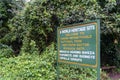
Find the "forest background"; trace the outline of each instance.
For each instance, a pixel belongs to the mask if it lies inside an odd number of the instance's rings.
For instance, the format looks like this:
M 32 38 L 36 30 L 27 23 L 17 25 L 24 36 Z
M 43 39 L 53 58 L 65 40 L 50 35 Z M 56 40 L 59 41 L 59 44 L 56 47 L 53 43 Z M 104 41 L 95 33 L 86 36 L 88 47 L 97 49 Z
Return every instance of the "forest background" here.
M 120 72 L 120 1 L 118 0 L 32 0 L 29 2 L 24 1 L 26 0 L 0 0 L 0 79 L 3 80 L 56 80 L 56 53 L 57 55 L 56 48 L 56 33 L 57 27 L 62 27 L 66 25 L 78 23 L 80 23 L 93 20 L 100 19 L 101 38 L 100 43 L 101 41 L 101 68 L 104 66 L 116 66 L 117 70 L 115 71 Z M 61 65 L 60 70 L 60 79 L 63 80 L 95 80 L 96 78 L 96 70 L 87 68 L 87 69 L 75 67 L 67 65 Z M 105 80 L 109 77 L 105 74 L 107 73 L 102 72 L 102 79 Z

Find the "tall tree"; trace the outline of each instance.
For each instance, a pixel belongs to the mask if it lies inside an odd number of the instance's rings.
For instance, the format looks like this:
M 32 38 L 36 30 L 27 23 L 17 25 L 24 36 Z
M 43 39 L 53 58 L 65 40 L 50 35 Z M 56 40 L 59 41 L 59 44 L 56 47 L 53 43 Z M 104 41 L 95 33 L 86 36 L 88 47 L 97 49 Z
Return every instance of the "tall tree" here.
M 0 39 L 4 37 L 6 33 L 7 34 L 9 31 L 7 24 L 7 21 L 11 18 L 13 17 L 12 9 L 11 2 L 6 0 L 0 0 Z

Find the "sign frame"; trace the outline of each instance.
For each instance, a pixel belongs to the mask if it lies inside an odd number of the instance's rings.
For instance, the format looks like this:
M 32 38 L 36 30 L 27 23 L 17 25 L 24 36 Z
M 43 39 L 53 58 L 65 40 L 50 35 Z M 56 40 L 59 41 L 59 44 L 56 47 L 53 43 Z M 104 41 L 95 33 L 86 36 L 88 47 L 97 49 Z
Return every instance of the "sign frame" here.
M 82 67 L 88 67 L 97 69 L 97 76 L 98 80 L 100 80 L 100 20 L 94 20 L 96 21 L 92 21 L 84 23 L 76 24 L 68 25 L 64 27 L 60 27 L 60 29 L 58 26 L 57 31 L 57 66 L 58 68 L 59 64 L 60 63 L 66 64 L 64 63 L 71 65 L 76 65 Z M 79 27 L 84 26 L 85 27 L 87 25 L 91 25 L 89 24 L 95 25 L 96 29 L 95 28 L 96 40 L 96 64 L 95 65 L 87 64 L 82 64 L 77 62 L 73 62 L 62 60 L 61 60 L 59 56 L 60 54 L 60 30 L 67 28 L 74 28 L 74 26 L 81 26 Z M 57 67 L 57 73 L 58 75 L 57 79 L 59 80 L 59 70 Z

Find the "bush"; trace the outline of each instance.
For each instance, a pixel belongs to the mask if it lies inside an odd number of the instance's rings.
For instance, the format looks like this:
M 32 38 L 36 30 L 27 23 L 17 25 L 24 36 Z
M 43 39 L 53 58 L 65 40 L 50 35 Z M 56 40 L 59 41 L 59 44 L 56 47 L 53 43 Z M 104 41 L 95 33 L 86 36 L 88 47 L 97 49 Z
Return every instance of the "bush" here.
M 38 49 L 34 40 L 30 40 L 30 42 L 28 38 L 25 38 L 23 42 L 23 45 L 21 49 L 20 54 L 24 54 L 22 53 L 26 54 L 28 53 L 31 54 L 38 54 L 39 53 Z
M 12 55 L 13 57 L 13 52 L 12 48 L 6 45 L 0 44 L 0 58 L 6 57 L 7 58 L 11 57 Z
M 53 44 L 46 48 L 46 49 L 43 53 L 43 54 L 39 56 L 38 54 L 23 54 L 17 57 L 12 57 L 8 59 L 9 58 L 0 58 L 0 80 L 56 80 L 56 56 L 57 52 L 54 49 L 54 44 Z M 59 77 L 60 75 L 60 80 L 96 80 L 96 70 L 94 69 L 84 68 L 80 68 L 67 65 L 68 64 L 64 65 L 60 64 L 59 67 L 60 72 Z
M 44 52 L 45 54 L 40 56 L 37 54 L 23 54 L 17 57 L 13 58 L 8 58 L 10 59 L 4 58 L 0 59 L 0 79 L 5 80 L 27 80 L 25 79 L 30 80 L 55 80 L 55 75 L 56 77 L 55 71 L 56 73 L 54 66 L 53 68 L 53 64 L 55 57 L 56 51 L 51 50 L 53 51 L 52 52 L 48 54 L 48 50 Z

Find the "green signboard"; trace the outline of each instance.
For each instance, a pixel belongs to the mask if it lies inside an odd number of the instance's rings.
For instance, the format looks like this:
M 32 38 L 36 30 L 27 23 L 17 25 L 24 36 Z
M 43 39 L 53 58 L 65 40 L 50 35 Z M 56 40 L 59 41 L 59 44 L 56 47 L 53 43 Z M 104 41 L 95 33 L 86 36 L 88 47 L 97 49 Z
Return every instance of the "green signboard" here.
M 64 63 L 77 65 L 94 68 L 98 68 L 98 67 L 100 63 L 99 64 L 100 59 L 99 61 L 100 55 L 100 40 L 99 36 L 100 38 L 99 29 L 100 31 L 99 26 L 99 21 L 93 21 L 95 22 L 91 22 L 83 24 L 79 24 L 71 25 L 60 28 L 58 28 L 57 33 L 58 50 L 58 56 L 57 54 L 58 63 Z

